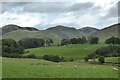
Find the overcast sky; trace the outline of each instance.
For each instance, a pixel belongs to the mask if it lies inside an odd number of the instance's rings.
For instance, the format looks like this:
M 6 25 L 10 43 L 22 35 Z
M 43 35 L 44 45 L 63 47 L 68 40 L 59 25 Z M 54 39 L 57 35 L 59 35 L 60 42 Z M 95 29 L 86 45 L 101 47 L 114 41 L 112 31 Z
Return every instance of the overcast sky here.
M 14 24 L 18 25 L 22 27 L 35 27 L 42 30 L 43 29 L 45 29 L 49 27 L 53 27 L 57 25 L 62 25 L 70 27 L 74 27 L 78 29 L 82 27 L 91 26 L 89 27 L 94 27 L 100 29 L 107 27 L 113 24 L 118 23 L 118 1 L 120 0 L 66 0 L 62 1 L 52 0 L 50 3 L 50 0 L 41 0 L 41 2 L 36 0 L 32 1 L 33 2 L 29 1 L 22 2 L 18 0 L 15 3 L 15 0 L 11 0 L 14 2 L 10 2 L 10 0 L 8 0 L 8 3 L 7 1 L 2 2 L 2 5 L 0 9 L 2 10 L 0 16 L 0 22 L 3 22 L 0 24 L 0 28 L 1 27 L 8 24 Z

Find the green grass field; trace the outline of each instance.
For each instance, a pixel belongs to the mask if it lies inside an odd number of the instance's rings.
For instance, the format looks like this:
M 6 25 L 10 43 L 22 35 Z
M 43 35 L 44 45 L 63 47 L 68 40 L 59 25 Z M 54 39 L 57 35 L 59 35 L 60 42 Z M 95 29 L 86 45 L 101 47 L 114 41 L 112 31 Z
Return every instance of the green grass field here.
M 98 44 L 100 45 L 96 44 L 92 44 L 94 45 L 88 44 L 78 44 L 74 45 L 69 45 L 69 47 L 68 48 L 63 46 L 57 47 L 46 47 L 36 48 L 26 49 L 29 50 L 29 53 L 23 55 L 34 54 L 37 56 L 38 56 L 42 57 L 43 55 L 50 54 L 55 55 L 62 56 L 66 59 L 82 59 L 88 55 L 89 54 L 93 53 L 93 51 L 106 45 L 104 44 Z
M 119 58 L 120 60 L 120 57 L 105 57 L 105 63 L 120 63 Z M 89 62 L 94 61 L 93 59 L 89 59 Z M 97 62 L 99 62 L 97 57 L 95 60 Z
M 118 63 L 118 59 L 120 59 L 120 57 L 108 57 L 110 58 L 105 58 L 105 62 L 109 62 Z
M 77 62 L 79 61 L 73 62 L 62 62 L 60 63 L 61 67 L 60 68 L 56 67 L 60 64 L 56 63 L 38 59 L 25 59 L 9 58 L 4 58 L 2 59 L 3 65 L 2 64 L 3 69 L 3 73 L 2 74 L 3 78 L 118 78 L 118 73 L 117 71 L 113 71 L 112 68 L 117 66 L 115 66 L 101 65 L 85 63 L 86 62 Z M 77 68 L 73 68 L 76 64 Z M 95 66 L 95 68 L 92 67 Z

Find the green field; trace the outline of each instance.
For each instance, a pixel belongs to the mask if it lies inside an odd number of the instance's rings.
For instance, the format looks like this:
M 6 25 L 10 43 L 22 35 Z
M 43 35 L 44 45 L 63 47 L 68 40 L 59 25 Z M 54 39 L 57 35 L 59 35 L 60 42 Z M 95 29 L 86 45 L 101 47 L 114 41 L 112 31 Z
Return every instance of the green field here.
M 60 64 L 54 62 L 44 61 L 46 60 L 34 59 L 25 59 L 9 58 L 4 58 L 2 59 L 3 61 L 3 66 L 2 64 L 3 69 L 3 73 L 2 74 L 3 78 L 47 78 L 45 77 L 50 78 L 118 78 L 118 73 L 117 71 L 113 71 L 112 68 L 117 66 L 100 65 L 95 64 L 91 64 L 83 62 L 78 61 L 74 62 L 61 62 L 60 65 L 61 67 L 60 68 L 56 67 Z M 77 66 L 76 68 L 72 68 L 76 65 Z M 95 68 L 92 67 L 96 66 L 95 67 Z
M 37 56 L 38 56 L 42 57 L 43 55 L 50 54 L 55 55 L 62 56 L 66 59 L 82 59 L 88 55 L 89 54 L 93 53 L 94 50 L 95 52 L 95 50 L 104 46 L 107 46 L 104 44 L 98 44 L 100 45 L 96 44 L 92 44 L 94 45 L 88 44 L 77 44 L 73 45 L 69 45 L 69 47 L 64 46 L 56 47 L 46 47 L 36 48 L 26 49 L 29 50 L 29 53 L 23 55 L 34 54 Z
M 118 59 L 120 59 L 120 57 L 108 57 L 110 58 L 105 58 L 105 62 L 109 62 L 118 63 Z

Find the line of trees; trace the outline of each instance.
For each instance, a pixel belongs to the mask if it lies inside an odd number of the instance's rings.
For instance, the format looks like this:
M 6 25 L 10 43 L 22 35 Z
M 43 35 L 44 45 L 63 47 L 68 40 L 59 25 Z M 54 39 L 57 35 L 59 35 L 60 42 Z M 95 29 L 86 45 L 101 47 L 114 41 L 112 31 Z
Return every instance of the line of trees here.
M 120 44 L 120 38 L 118 37 L 111 37 L 105 40 L 106 45 L 107 44 L 111 44 L 115 45 L 116 44 Z
M 24 48 L 18 44 L 15 40 L 11 39 L 2 39 L 2 56 L 5 57 L 13 57 L 13 58 L 21 56 L 19 55 L 24 53 Z
M 88 38 L 84 37 L 78 38 L 67 39 L 64 39 L 61 41 L 61 45 L 76 44 L 83 44 L 87 43 L 94 44 L 98 44 L 99 40 L 99 38 L 97 37 L 92 37 L 92 36 Z
M 44 44 L 49 45 L 53 44 L 53 40 L 51 39 L 45 39 L 47 40 L 36 38 L 26 38 L 22 39 L 17 42 L 15 40 L 11 39 L 3 39 L 0 41 L 2 44 L 2 56 L 4 57 L 17 58 L 24 57 L 20 55 L 26 53 L 25 50 L 26 49 L 31 48 L 42 47 L 46 45 Z M 36 56 L 31 55 L 27 56 L 23 56 L 27 58 L 28 56 L 28 58 L 32 56 L 33 58 Z
M 96 50 L 91 54 L 87 55 L 88 56 L 83 59 L 87 62 L 89 59 L 93 59 L 98 58 L 98 59 L 100 63 L 104 63 L 104 58 L 107 57 L 120 57 L 120 45 L 119 47 L 120 42 L 120 38 L 118 37 L 111 37 L 105 40 L 106 45 L 107 44 L 111 44 L 109 46 L 103 47 Z
M 32 48 L 40 47 L 44 46 L 45 42 L 44 39 L 34 38 L 26 38 L 22 39 L 18 41 L 19 45 L 24 47 L 25 49 Z

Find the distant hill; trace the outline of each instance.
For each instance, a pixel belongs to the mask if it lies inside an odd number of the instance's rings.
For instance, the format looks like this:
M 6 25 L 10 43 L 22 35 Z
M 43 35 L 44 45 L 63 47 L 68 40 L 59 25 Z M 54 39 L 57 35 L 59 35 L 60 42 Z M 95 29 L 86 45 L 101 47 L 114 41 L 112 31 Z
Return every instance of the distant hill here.
M 74 28 L 67 27 L 65 26 L 59 25 L 57 26 L 48 28 L 48 29 L 45 30 L 48 31 L 58 35 L 59 36 L 61 36 L 63 38 L 73 38 L 78 37 L 85 36 L 85 33 L 82 32 Z
M 3 32 L 1 33 L 3 33 L 2 38 L 9 38 L 13 39 L 17 41 L 23 38 L 29 37 L 30 38 L 39 38 L 48 39 L 50 38 L 54 40 L 55 43 L 56 41 L 56 43 L 62 40 L 63 39 L 73 38 L 77 38 L 83 36 L 95 36 L 99 37 L 99 39 L 103 41 L 107 38 L 113 36 L 118 36 L 118 27 L 120 27 L 120 22 L 119 24 L 115 24 L 100 30 L 96 29 L 97 28 L 86 27 L 82 28 L 78 30 L 78 29 L 68 27 L 60 25 L 53 27 L 51 27 L 45 30 L 39 30 L 35 28 L 29 27 L 22 27 L 15 25 L 9 25 L 5 26 L 2 28 Z
M 116 24 L 115 24 L 100 30 L 90 35 L 92 36 L 96 36 L 104 40 L 104 39 L 108 38 L 112 36 L 118 36 L 120 31 L 119 32 L 120 24 L 120 23 Z
M 46 31 L 42 30 L 38 31 L 34 31 L 22 30 L 17 30 L 15 31 L 14 31 L 7 33 L 2 36 L 3 38 L 7 39 L 11 38 L 9 39 L 13 39 L 17 41 L 21 39 L 29 37 L 27 38 L 37 38 L 48 39 L 52 39 L 57 42 L 57 41 L 61 39 L 60 37 L 53 33 Z
M 10 25 L 7 25 L 3 27 L 2 28 L 2 34 L 7 34 L 5 33 L 11 32 L 17 30 L 22 30 L 35 31 L 40 31 L 38 29 L 31 27 L 21 27 L 17 25 L 12 24 L 8 24 Z
M 13 39 L 17 41 L 23 38 L 29 37 L 32 38 L 38 38 L 49 39 L 49 38 L 53 39 L 56 43 L 62 40 L 62 39 L 71 38 L 80 37 L 85 35 L 85 34 L 78 30 L 74 28 L 71 28 L 63 26 L 57 26 L 49 28 L 45 30 L 38 30 L 34 29 L 36 30 L 31 30 L 27 28 L 26 30 L 26 28 L 22 28 L 17 26 L 17 28 L 15 25 L 15 29 L 13 26 L 9 26 L 9 28 L 3 27 L 3 28 L 6 32 L 5 31 L 2 37 L 5 38 L 9 38 Z M 11 29 L 12 27 L 12 31 Z
M 92 27 L 85 27 L 78 29 L 87 35 L 90 35 L 95 32 L 99 31 L 100 30 Z

